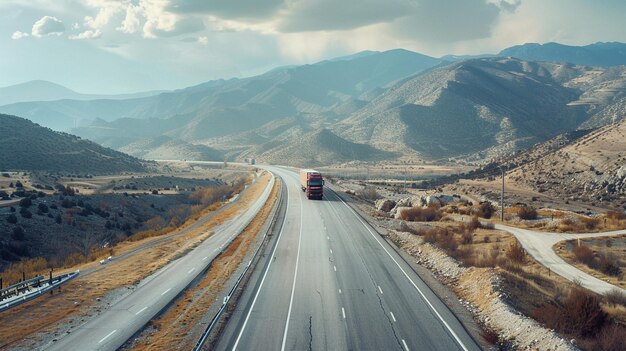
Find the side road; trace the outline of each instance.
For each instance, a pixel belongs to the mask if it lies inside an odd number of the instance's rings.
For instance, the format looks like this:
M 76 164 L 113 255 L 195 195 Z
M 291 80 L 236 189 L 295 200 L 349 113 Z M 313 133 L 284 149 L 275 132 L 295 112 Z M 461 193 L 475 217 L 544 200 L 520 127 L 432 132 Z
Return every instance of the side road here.
M 561 241 L 567 240 L 599 237 L 614 236 L 626 234 L 626 230 L 596 233 L 575 234 L 555 233 L 541 232 L 525 229 L 517 228 L 496 223 L 495 228 L 513 234 L 518 240 L 524 249 L 537 261 L 553 272 L 571 281 L 577 281 L 583 287 L 599 294 L 603 295 L 614 289 L 620 290 L 626 294 L 626 290 L 601 280 L 588 274 L 569 264 L 559 257 L 553 249 L 554 245 Z

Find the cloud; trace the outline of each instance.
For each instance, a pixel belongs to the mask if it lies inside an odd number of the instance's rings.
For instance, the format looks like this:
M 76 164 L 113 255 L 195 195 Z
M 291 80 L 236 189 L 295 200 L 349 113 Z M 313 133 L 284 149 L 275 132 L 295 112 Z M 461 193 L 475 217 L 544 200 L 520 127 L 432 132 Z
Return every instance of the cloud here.
M 294 32 L 340 30 L 352 29 L 383 22 L 389 22 L 397 18 L 404 16 L 409 12 L 414 10 L 414 6 L 406 0 L 345 0 L 341 1 L 331 0 L 301 0 L 290 2 L 285 10 L 280 13 L 277 28 L 279 32 Z
M 29 36 L 29 34 L 24 32 L 18 31 L 16 31 L 12 34 L 11 38 L 14 40 L 19 40 L 21 39 Z
M 40 38 L 45 36 L 49 36 L 53 35 L 60 36 L 65 32 L 65 28 L 64 24 L 60 20 L 55 17 L 49 16 L 44 16 L 33 25 L 31 34 L 35 37 Z
M 91 16 L 85 16 L 84 21 L 86 26 L 93 29 L 102 29 L 116 16 L 124 11 L 126 6 L 123 2 L 111 0 L 89 0 L 88 3 L 90 6 L 98 8 L 98 12 L 95 17 Z
M 125 17 L 121 24 L 117 29 L 119 31 L 130 34 L 137 32 L 141 26 L 141 15 L 142 11 L 141 7 L 129 4 L 126 9 Z
M 87 30 L 77 35 L 73 35 L 69 36 L 70 41 L 71 40 L 77 40 L 92 39 L 96 39 L 101 37 L 102 36 L 102 32 L 98 29 L 95 30 Z
M 170 0 L 166 8 L 167 11 L 182 14 L 198 13 L 209 14 L 228 19 L 270 19 L 281 8 L 285 5 L 285 0 L 214 0 L 210 1 L 204 0 Z
M 396 19 L 389 25 L 391 33 L 396 37 L 407 38 L 424 43 L 451 43 L 466 40 L 485 38 L 490 37 L 492 33 L 492 28 L 496 23 L 502 11 L 511 12 L 518 6 L 520 2 L 505 1 L 487 2 L 483 0 L 450 0 L 445 2 L 438 0 L 421 0 L 407 16 Z
M 159 16 L 149 17 L 143 27 L 143 36 L 149 38 L 166 37 L 170 37 L 188 33 L 198 32 L 205 29 L 204 23 L 201 19 L 193 17 L 185 18 L 186 17 L 181 18 L 175 15 L 170 14 L 163 16 Z

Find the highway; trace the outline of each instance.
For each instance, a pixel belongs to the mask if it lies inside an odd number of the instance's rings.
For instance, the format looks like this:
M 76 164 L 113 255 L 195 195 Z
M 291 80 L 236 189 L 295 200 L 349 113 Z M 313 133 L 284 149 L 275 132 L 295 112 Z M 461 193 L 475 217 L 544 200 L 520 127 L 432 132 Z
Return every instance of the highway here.
M 218 350 L 473 350 L 481 349 L 450 311 L 432 292 L 406 262 L 367 224 L 346 204 L 326 186 L 324 201 L 308 200 L 299 187 L 297 173 L 277 167 L 263 167 L 283 178 L 287 186 L 288 204 L 280 232 L 272 247 L 268 248 L 268 260 L 254 273 L 258 275 L 244 291 L 216 346 Z
M 274 177 L 272 177 L 261 196 L 242 214 L 225 222 L 221 225 L 214 229 L 214 234 L 184 256 L 172 262 L 141 282 L 134 291 L 113 305 L 101 314 L 95 317 L 58 341 L 50 345 L 50 350 L 115 350 L 121 346 L 159 312 L 182 291 L 202 272 L 207 268 L 209 264 L 232 239 L 242 231 L 264 205 L 274 184 Z

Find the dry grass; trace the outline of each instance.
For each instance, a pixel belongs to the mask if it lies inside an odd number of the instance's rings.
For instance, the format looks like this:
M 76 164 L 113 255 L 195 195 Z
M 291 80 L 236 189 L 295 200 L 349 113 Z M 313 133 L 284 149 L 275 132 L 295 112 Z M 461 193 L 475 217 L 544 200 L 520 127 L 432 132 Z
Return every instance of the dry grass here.
M 151 327 L 149 331 L 144 331 L 140 337 L 140 341 L 133 345 L 132 350 L 158 350 L 191 349 L 194 345 L 200 332 L 199 323 L 206 311 L 215 303 L 217 295 L 222 289 L 227 281 L 244 259 L 254 239 L 270 214 L 277 199 L 279 182 L 275 182 L 270 199 L 264 206 L 261 211 L 243 232 L 235 238 L 226 250 L 215 259 L 205 276 L 197 285 L 189 289 L 170 307 L 160 316 L 151 322 Z
M 132 250 L 138 251 L 123 259 L 115 260 L 102 269 L 85 276 L 81 276 L 62 287 L 63 293 L 39 298 L 0 314 L 0 325 L 9 327 L 0 328 L 0 349 L 12 346 L 19 342 L 26 347 L 33 347 L 40 341 L 35 333 L 40 332 L 55 334 L 58 327 L 62 325 L 68 325 L 73 316 L 82 322 L 103 308 L 97 300 L 108 292 L 121 287 L 134 285 L 157 270 L 194 247 L 211 235 L 211 229 L 241 212 L 260 196 L 270 178 L 269 174 L 265 174 L 242 195 L 238 202 L 232 206 L 225 208 L 200 226 L 194 227 L 195 221 L 190 219 L 174 232 L 170 233 L 172 240 L 160 241 L 154 245 L 150 245 L 158 237 L 151 237 L 137 242 L 124 242 L 114 248 L 114 254 L 119 255 Z M 99 266 L 97 262 L 87 264 L 62 270 L 66 272 L 78 269 L 82 271 Z M 174 235 L 185 229 L 191 229 L 184 235 Z

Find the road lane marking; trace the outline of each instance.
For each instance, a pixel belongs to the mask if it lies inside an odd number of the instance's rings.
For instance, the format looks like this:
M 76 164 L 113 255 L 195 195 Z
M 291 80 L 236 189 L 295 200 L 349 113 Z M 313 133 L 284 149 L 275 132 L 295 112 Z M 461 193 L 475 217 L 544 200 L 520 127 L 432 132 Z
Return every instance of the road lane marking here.
M 393 322 L 396 322 L 396 319 L 393 313 L 393 312 L 390 311 L 391 319 L 392 317 Z
M 342 290 L 340 289 L 338 289 L 340 295 L 341 293 L 342 295 Z
M 330 251 L 331 256 L 333 252 L 331 248 Z
M 336 273 L 337 269 L 336 266 L 334 266 L 334 270 Z
M 365 228 L 379 245 L 397 266 L 403 274 L 424 300 L 450 333 L 459 345 L 463 350 L 468 351 L 468 349 L 459 337 L 427 298 L 425 295 L 412 279 L 409 276 L 387 249 L 379 240 L 357 213 L 345 202 L 342 198 L 335 194 L 336 197 L 354 214 L 357 219 Z
M 402 339 L 402 343 L 404 347 L 405 351 L 409 351 L 409 349 L 404 339 Z
M 209 256 L 205 257 L 201 260 L 205 261 L 208 257 Z
M 118 331 L 117 330 L 116 328 L 115 330 L 114 330 L 100 340 L 98 343 L 101 343 L 111 336 Z
M 329 240 L 329 236 L 327 236 L 327 240 Z
M 346 319 L 345 309 L 342 307 L 342 311 L 343 319 Z
M 383 294 L 383 292 L 380 286 L 378 286 L 378 291 L 379 289 L 380 294 Z
M 261 280 L 259 287 L 252 302 L 245 319 L 240 332 L 236 340 L 232 350 L 235 351 L 242 336 L 251 314 L 261 290 L 269 270 L 274 260 L 270 260 Z M 281 229 L 278 236 L 277 241 L 270 257 L 274 257 L 283 233 L 284 227 L 289 209 L 289 193 L 287 190 L 287 208 L 281 225 Z
M 194 270 L 195 271 L 196 268 L 194 267 L 190 269 L 187 274 L 191 274 Z
M 286 340 L 289 327 L 290 317 L 292 309 L 294 295 L 296 285 L 297 275 L 299 263 L 300 249 L 301 245 L 303 222 L 303 204 L 302 199 L 303 198 L 299 197 L 300 201 L 300 209 L 301 211 L 299 236 L 297 253 L 296 258 L 296 262 L 293 282 L 290 300 L 288 311 L 283 338 L 282 342 L 281 351 L 285 351 L 286 345 Z
M 161 296 L 165 295 L 167 293 L 172 289 L 170 288 L 169 288 L 166 290 L 162 293 L 161 292 Z
M 137 312 L 136 311 L 136 315 L 139 315 L 140 314 L 147 309 L 147 306 L 143 308 Z

